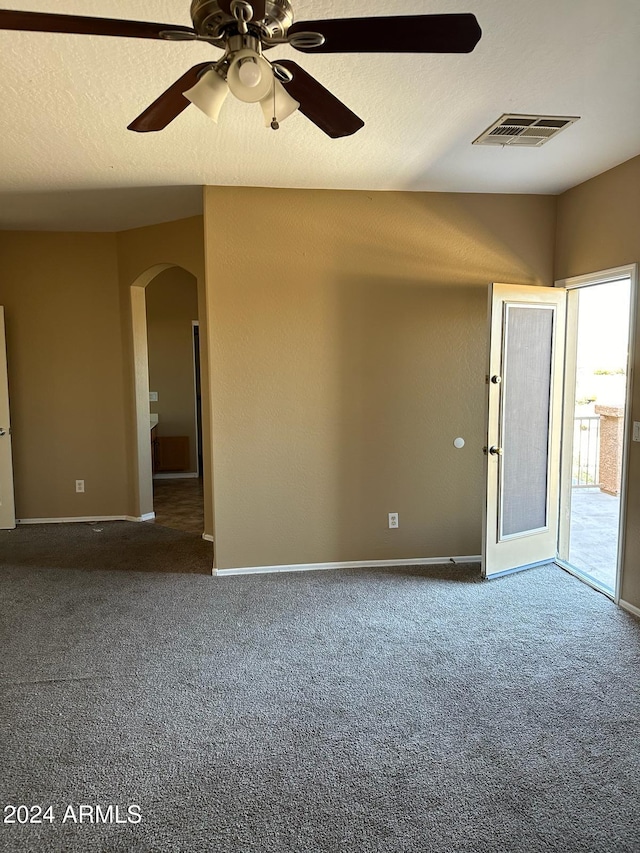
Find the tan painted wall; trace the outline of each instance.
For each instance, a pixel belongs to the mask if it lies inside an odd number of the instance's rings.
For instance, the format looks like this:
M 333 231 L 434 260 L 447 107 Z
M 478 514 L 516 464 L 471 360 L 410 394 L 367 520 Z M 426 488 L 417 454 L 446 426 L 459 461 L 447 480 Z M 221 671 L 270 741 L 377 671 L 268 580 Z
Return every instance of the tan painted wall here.
M 555 274 L 558 279 L 595 272 L 640 261 L 640 156 L 625 163 L 564 193 L 559 199 Z M 640 445 L 631 442 L 628 473 L 628 490 L 623 571 L 622 598 L 636 607 L 640 607 Z M 634 378 L 631 403 L 633 419 L 640 420 L 640 324 L 638 330 L 633 361 Z
M 45 518 L 127 514 L 130 485 L 126 457 L 125 366 L 123 358 L 121 315 L 115 236 L 108 234 L 30 233 L 0 232 L 0 303 L 6 306 L 6 315 L 17 518 Z M 86 494 L 75 494 L 75 479 L 85 479 Z
M 189 472 L 197 472 L 197 440 L 195 420 L 196 407 L 194 377 L 193 338 L 193 321 L 198 321 L 198 305 L 197 282 L 193 275 L 178 267 L 172 267 L 159 274 L 146 288 L 146 300 L 150 390 L 158 392 L 158 401 L 150 404 L 150 411 L 159 414 L 158 436 L 185 436 L 189 437 L 190 459 Z
M 481 534 L 487 284 L 492 281 L 552 285 L 556 199 L 549 197 L 206 188 L 205 225 L 212 354 L 213 438 L 215 448 L 216 550 L 218 568 L 246 566 L 479 554 Z M 400 512 L 400 529 L 388 531 L 387 512 Z M 459 452 L 452 445 L 455 437 L 464 436 L 467 446 Z
M 199 216 L 186 219 L 121 232 L 117 234 L 120 276 L 128 288 L 144 272 L 157 264 L 165 263 L 182 267 L 199 279 L 204 277 L 203 218 Z
M 0 301 L 6 308 L 17 518 L 43 518 L 140 515 L 135 460 L 136 432 L 134 416 L 130 285 L 154 265 L 177 264 L 199 278 L 198 302 L 205 307 L 203 217 L 194 218 L 119 234 L 0 232 Z M 212 490 L 205 494 L 205 532 L 213 533 Z M 202 341 L 204 379 L 208 375 L 206 332 Z M 86 479 L 85 495 L 75 494 L 75 479 Z M 206 436 L 208 412 L 206 407 L 202 417 Z M 204 446 L 205 456 L 211 452 L 209 441 Z

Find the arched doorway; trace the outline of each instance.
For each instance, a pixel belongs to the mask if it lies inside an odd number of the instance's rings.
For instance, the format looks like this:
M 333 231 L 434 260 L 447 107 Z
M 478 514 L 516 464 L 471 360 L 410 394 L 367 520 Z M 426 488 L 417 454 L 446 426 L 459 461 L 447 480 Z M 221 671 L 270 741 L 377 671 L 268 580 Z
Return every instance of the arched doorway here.
M 130 289 L 132 326 L 135 415 L 136 497 L 141 518 L 201 535 L 212 542 L 213 536 L 206 530 L 203 512 L 203 483 L 211 483 L 206 460 L 211 456 L 203 454 L 202 401 L 208 390 L 203 386 L 200 394 L 200 350 L 197 281 L 191 272 L 176 264 L 156 264 L 137 277 Z M 150 374 L 161 390 L 149 387 Z

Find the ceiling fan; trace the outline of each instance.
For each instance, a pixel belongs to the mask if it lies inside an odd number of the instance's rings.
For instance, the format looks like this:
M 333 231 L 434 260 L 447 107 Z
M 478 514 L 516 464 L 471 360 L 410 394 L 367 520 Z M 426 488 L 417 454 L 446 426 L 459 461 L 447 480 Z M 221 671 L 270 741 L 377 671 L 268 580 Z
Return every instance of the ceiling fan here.
M 473 51 L 481 36 L 481 30 L 474 15 L 468 13 L 314 20 L 295 23 L 290 0 L 192 0 L 190 11 L 193 27 L 105 18 L 8 10 L 0 10 L 0 30 L 14 30 L 160 39 L 171 41 L 197 40 L 207 42 L 224 51 L 220 60 L 198 64 L 190 69 L 132 122 L 128 129 L 138 132 L 161 131 L 192 103 L 216 121 L 229 91 L 242 101 L 261 104 L 267 126 L 278 129 L 280 123 L 297 109 L 331 138 L 346 137 L 356 132 L 365 124 L 361 119 L 295 62 L 285 59 L 270 61 L 265 58 L 264 52 L 278 45 L 289 45 L 299 51 L 309 53 L 465 53 Z

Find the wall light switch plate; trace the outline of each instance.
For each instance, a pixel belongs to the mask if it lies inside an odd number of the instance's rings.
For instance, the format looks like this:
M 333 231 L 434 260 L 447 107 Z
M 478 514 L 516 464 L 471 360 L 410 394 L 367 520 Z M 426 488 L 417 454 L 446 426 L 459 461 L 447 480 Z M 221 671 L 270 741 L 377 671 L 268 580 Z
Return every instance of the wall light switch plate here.
M 157 402 L 158 400 L 158 392 L 152 391 L 149 394 L 149 401 L 152 402 Z
M 640 422 L 634 421 L 633 424 L 633 441 L 636 442 L 640 442 Z

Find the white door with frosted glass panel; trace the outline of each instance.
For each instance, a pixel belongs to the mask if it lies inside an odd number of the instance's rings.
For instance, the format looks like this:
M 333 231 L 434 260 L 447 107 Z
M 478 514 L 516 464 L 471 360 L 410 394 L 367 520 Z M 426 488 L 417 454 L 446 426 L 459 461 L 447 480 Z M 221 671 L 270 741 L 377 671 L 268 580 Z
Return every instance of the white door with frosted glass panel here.
M 4 308 L 0 305 L 0 529 L 10 529 L 15 528 L 15 513 L 10 423 L 6 349 L 4 314 Z
M 490 342 L 488 384 L 486 454 L 486 490 L 482 569 L 485 578 L 556 559 L 558 537 L 561 423 L 566 292 L 558 288 L 494 284 L 490 287 Z

